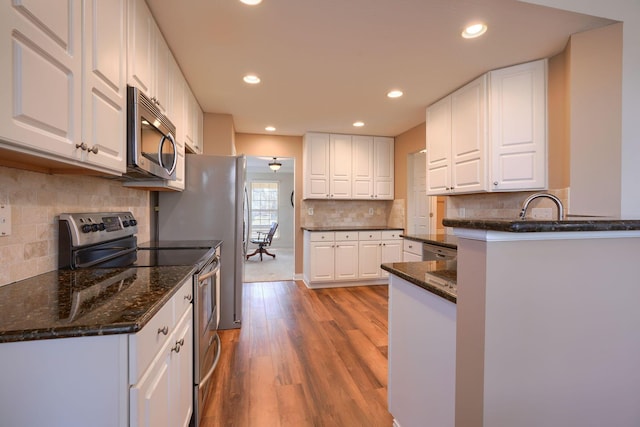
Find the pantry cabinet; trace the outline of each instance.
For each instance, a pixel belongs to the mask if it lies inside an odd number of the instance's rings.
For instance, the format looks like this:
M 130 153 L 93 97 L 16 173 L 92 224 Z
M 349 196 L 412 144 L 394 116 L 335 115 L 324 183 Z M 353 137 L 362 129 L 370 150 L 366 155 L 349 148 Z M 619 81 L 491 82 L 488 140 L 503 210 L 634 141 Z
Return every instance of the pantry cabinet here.
M 23 164 L 43 164 L 61 170 L 69 166 L 87 168 L 118 175 L 125 171 L 126 62 L 125 23 L 126 6 L 124 0 L 111 2 L 66 2 L 63 7 L 56 2 L 3 2 L 0 6 L 0 54 L 5 60 L 0 65 L 4 77 L 0 82 L 0 90 L 4 95 L 0 104 L 0 147 L 13 153 L 10 158 L 16 158 Z
M 427 195 L 446 195 L 498 191 L 519 191 L 544 189 L 547 185 L 546 89 L 546 59 L 488 72 L 427 108 Z
M 316 133 L 308 133 L 304 135 L 303 158 L 303 193 L 305 199 L 373 199 L 392 200 L 394 196 L 394 142 L 394 138 L 356 135 L 347 135 Z

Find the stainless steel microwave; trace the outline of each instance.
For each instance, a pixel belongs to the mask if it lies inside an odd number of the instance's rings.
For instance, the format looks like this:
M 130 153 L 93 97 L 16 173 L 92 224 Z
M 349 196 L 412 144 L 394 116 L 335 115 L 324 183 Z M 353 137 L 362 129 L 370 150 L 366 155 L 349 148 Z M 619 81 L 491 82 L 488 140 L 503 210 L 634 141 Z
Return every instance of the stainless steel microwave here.
M 175 127 L 167 117 L 161 113 L 152 100 L 151 100 L 137 88 L 128 85 L 127 98 L 127 170 L 126 177 L 134 179 L 142 179 L 159 178 L 167 180 L 176 180 L 176 167 L 178 155 L 175 138 Z

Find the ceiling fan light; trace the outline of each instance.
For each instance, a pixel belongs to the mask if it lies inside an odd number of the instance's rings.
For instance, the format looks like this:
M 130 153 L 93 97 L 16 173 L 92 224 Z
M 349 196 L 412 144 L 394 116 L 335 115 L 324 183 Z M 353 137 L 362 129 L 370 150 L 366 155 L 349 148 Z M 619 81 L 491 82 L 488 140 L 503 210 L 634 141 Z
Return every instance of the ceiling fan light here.
M 278 162 L 276 157 L 273 157 L 273 161 L 269 163 L 269 168 L 275 172 L 276 172 L 281 168 L 282 164 L 279 162 Z

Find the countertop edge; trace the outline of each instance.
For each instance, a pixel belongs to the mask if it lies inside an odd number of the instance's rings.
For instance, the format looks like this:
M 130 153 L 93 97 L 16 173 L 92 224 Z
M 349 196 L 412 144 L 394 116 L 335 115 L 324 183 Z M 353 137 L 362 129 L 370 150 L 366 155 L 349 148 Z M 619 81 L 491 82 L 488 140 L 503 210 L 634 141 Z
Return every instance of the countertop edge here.
M 445 242 L 440 240 L 435 240 L 431 238 L 426 237 L 422 237 L 415 235 L 405 234 L 401 234 L 400 237 L 421 243 L 426 243 L 453 249 L 457 249 L 457 244 L 449 242 Z M 454 237 L 456 236 L 451 236 Z
M 382 264 L 381 268 L 386 271 L 422 288 L 455 304 L 457 303 L 457 298 L 456 294 L 449 292 L 438 286 L 426 282 L 418 277 L 407 273 L 394 267 L 393 264 Z M 417 264 L 420 262 L 410 263 L 412 264 Z M 409 263 L 397 263 L 400 264 L 409 264 Z M 423 262 L 429 262 L 428 260 Z
M 404 229 L 400 227 L 378 226 L 302 226 L 300 227 L 303 231 L 318 232 L 347 231 L 394 231 L 392 230 L 404 231 Z
M 573 232 L 596 231 L 629 231 L 640 230 L 640 220 L 636 219 L 574 219 L 570 218 L 563 220 L 529 220 L 507 219 L 477 218 L 445 218 L 442 224 L 448 227 L 519 233 L 546 232 Z

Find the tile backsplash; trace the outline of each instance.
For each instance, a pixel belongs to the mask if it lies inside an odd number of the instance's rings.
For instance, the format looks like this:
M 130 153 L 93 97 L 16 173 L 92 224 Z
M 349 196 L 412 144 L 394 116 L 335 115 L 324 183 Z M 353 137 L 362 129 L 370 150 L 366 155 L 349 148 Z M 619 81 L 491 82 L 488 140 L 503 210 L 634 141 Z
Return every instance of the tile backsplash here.
M 143 190 L 124 188 L 120 182 L 96 177 L 72 175 L 51 175 L 8 168 L 0 167 L 0 204 L 11 210 L 11 234 L 7 236 L 0 236 L 0 286 L 57 269 L 58 236 L 57 223 L 57 215 L 66 212 L 131 211 L 139 221 L 138 241 L 146 241 L 150 239 L 149 217 L 150 213 L 150 192 Z
M 449 196 L 446 201 L 446 212 L 445 217 L 452 218 L 518 218 L 524 200 L 530 195 L 538 192 L 509 192 L 489 193 Z M 569 212 L 569 189 L 548 190 L 540 191 L 539 192 L 550 193 L 558 197 L 563 203 L 565 212 Z M 556 208 L 554 203 L 548 199 L 536 199 L 530 206 L 529 210 L 536 207 L 549 207 L 553 208 L 552 214 L 554 219 L 556 218 Z
M 345 200 L 301 200 L 300 215 L 301 226 L 315 227 L 324 226 L 386 226 L 398 216 L 394 213 L 398 210 L 393 201 Z M 309 213 L 313 211 L 312 215 Z

